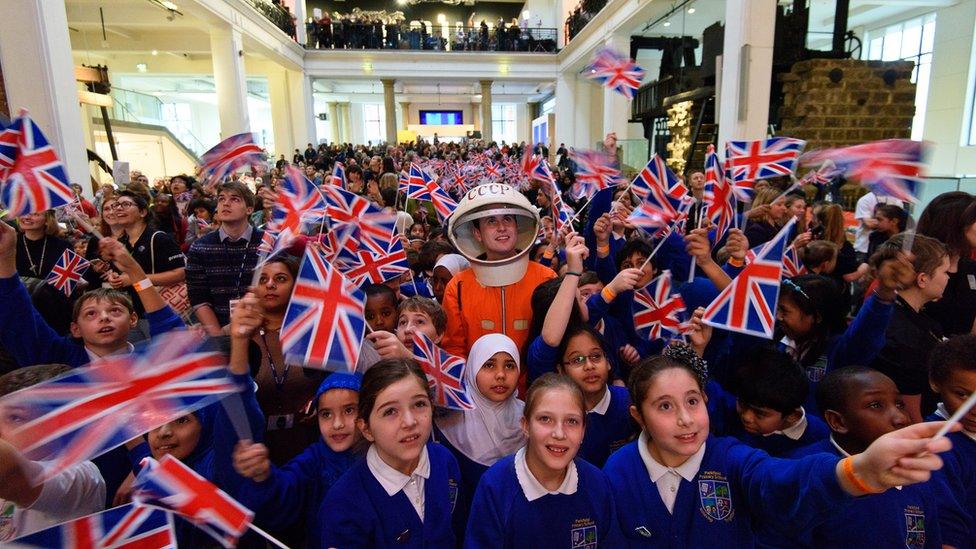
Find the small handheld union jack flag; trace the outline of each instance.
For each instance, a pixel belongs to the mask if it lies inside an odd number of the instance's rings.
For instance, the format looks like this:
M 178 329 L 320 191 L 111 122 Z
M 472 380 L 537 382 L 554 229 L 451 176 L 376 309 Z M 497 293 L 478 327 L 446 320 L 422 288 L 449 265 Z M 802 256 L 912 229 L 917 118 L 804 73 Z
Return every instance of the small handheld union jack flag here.
M 70 297 L 81 278 L 90 266 L 90 262 L 86 260 L 76 253 L 69 249 L 66 249 L 53 268 L 46 281 L 46 282 Z
M 456 201 L 451 198 L 446 192 L 435 184 L 431 183 L 429 186 L 429 194 L 436 213 L 442 224 L 446 225 L 446 223 L 458 205 Z
M 820 187 L 824 187 L 832 182 L 840 172 L 832 160 L 826 160 L 819 169 L 812 170 L 799 181 L 799 185 L 811 184 Z
M 12 216 L 21 216 L 63 206 L 73 201 L 75 197 L 70 185 L 66 169 L 42 131 L 29 116 L 26 110 L 22 110 L 19 117 L 0 134 L 0 199 Z
M 670 169 L 662 157 L 655 153 L 645 166 L 635 177 L 628 188 L 643 201 L 651 192 L 655 188 L 667 190 L 681 184 L 679 179 Z
M 657 154 L 637 176 L 631 186 L 635 193 L 642 198 L 642 203 L 633 211 L 628 219 L 637 227 L 654 236 L 658 236 L 665 230 L 686 220 L 694 201 L 685 187 L 664 164 Z
M 781 278 L 783 273 L 783 256 L 787 246 L 787 241 L 796 222 L 795 216 L 787 223 L 773 239 L 765 244 L 755 257 L 706 309 L 702 320 L 709 325 L 731 331 L 753 335 L 769 339 L 773 337 Z
M 634 292 L 634 323 L 638 334 L 650 340 L 659 339 L 669 339 L 681 333 L 682 320 L 680 316 L 686 309 L 684 301 L 679 294 L 672 294 L 672 283 L 670 270 L 666 270 L 644 288 Z
M 646 72 L 630 58 L 608 47 L 604 47 L 596 52 L 593 59 L 588 66 L 584 68 L 584 77 L 600 82 L 607 88 L 623 95 L 628 99 L 633 99 L 635 93 L 640 86 Z
M 255 514 L 174 457 L 166 453 L 158 462 L 151 458 L 144 458 L 141 470 L 134 480 L 132 498 L 137 504 L 161 508 L 178 514 L 191 522 L 225 547 L 234 547 L 250 525 Z
M 323 251 L 309 245 L 306 250 L 280 332 L 280 337 L 285 358 L 308 367 L 340 371 L 352 371 L 357 363 L 366 324 L 364 318 L 365 295 L 357 286 L 329 264 Z
M 368 283 L 373 284 L 380 284 L 397 277 L 409 270 L 409 263 L 400 238 L 394 238 L 390 244 L 388 252 L 381 255 L 376 255 L 369 250 L 361 247 L 352 252 L 347 246 L 340 249 L 334 265 L 351 281 L 358 286 Z
M 330 179 L 330 184 L 342 188 L 346 188 L 346 180 L 344 164 L 337 161 L 334 166 L 334 169 Z
M 333 230 L 340 224 L 350 223 L 357 224 L 360 230 L 358 243 L 377 254 L 386 254 L 396 225 L 396 215 L 385 211 L 365 198 L 334 186 L 324 186 L 323 191 L 327 205 L 326 212 L 330 221 L 330 226 Z
M 265 156 L 263 150 L 256 144 L 253 133 L 241 133 L 227 138 L 201 156 L 201 176 L 213 183 L 218 182 L 231 173 L 244 166 L 264 163 Z
M 791 245 L 785 250 L 783 257 L 783 269 L 782 278 L 790 278 L 808 273 L 808 272 L 799 257 L 798 251 L 795 246 Z M 763 244 L 750 249 L 747 253 L 745 259 L 746 264 L 753 262 L 761 251 L 765 244 Z
M 751 202 L 756 179 L 789 175 L 794 172 L 799 156 L 806 144 L 803 140 L 785 137 L 773 137 L 767 139 L 752 141 L 727 141 L 726 146 L 726 171 L 733 182 L 735 195 L 740 201 Z
M 705 205 L 706 215 L 711 222 L 716 224 L 716 241 L 721 240 L 729 228 L 733 225 L 736 212 L 735 196 L 732 187 L 725 177 L 724 170 L 718 158 L 713 145 L 709 145 L 705 163 L 705 176 L 706 180 L 703 197 Z
M 901 201 L 913 203 L 917 201 L 918 188 L 924 175 L 924 159 L 925 143 L 904 139 L 888 139 L 847 147 L 818 152 L 810 156 L 813 161 L 828 159 L 832 160 L 847 179 L 858 180 L 864 186 L 879 196 L 888 196 Z
M 286 171 L 286 176 L 283 182 L 278 187 L 277 199 L 274 205 L 272 216 L 275 229 L 279 232 L 279 239 L 283 233 L 290 239 L 300 234 L 303 223 L 314 223 L 324 221 L 327 203 L 318 189 L 300 170 L 290 165 Z
M 51 527 L 14 540 L 10 544 L 14 547 L 25 547 L 75 549 L 111 549 L 115 548 L 146 549 L 176 549 L 176 544 L 171 515 L 163 510 L 128 504 Z
M 590 199 L 596 192 L 616 185 L 620 182 L 621 172 L 613 164 L 613 158 L 601 151 L 570 149 L 569 155 L 576 166 L 575 178 L 577 189 L 571 197 L 578 200 L 584 196 Z
M 441 407 L 458 410 L 473 410 L 475 406 L 468 392 L 464 379 L 464 370 L 466 366 L 464 360 L 450 354 L 436 346 L 430 339 L 420 332 L 415 332 L 413 344 L 414 359 L 418 362 L 426 374 L 429 382 L 434 391 L 434 405 Z
M 409 172 L 407 194 L 407 198 L 418 200 L 430 201 L 429 189 L 427 185 L 429 178 L 419 165 L 412 163 Z
M 79 462 L 90 459 L 181 416 L 212 403 L 239 389 L 227 373 L 225 355 L 205 350 L 203 341 L 194 333 L 184 330 L 176 330 L 157 336 L 146 346 L 129 355 L 103 357 L 87 366 L 1 398 L 0 406 L 25 410 L 24 416 L 30 418 L 4 438 L 29 457 L 43 450 L 48 466 L 43 474 L 48 478 Z

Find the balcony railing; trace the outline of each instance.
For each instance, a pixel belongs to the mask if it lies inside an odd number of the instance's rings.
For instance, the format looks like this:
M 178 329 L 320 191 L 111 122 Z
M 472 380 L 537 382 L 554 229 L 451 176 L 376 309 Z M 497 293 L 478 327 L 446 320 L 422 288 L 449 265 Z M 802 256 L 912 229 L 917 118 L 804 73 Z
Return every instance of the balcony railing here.
M 292 13 L 282 6 L 277 4 L 273 4 L 266 0 L 246 0 L 246 2 L 252 6 L 263 15 L 277 27 L 294 40 L 296 39 L 296 23 Z
M 570 14 L 567 18 L 564 26 L 565 32 L 565 42 L 568 44 L 589 22 L 594 17 L 598 14 L 608 2 L 608 0 L 581 0 L 577 6 Z
M 557 29 L 537 27 L 522 28 L 509 26 L 503 29 L 483 27 L 445 27 L 435 26 L 431 28 L 417 23 L 389 24 L 342 20 L 340 21 L 309 23 L 306 27 L 308 34 L 307 49 L 336 50 L 414 50 L 460 52 L 524 52 L 557 53 Z

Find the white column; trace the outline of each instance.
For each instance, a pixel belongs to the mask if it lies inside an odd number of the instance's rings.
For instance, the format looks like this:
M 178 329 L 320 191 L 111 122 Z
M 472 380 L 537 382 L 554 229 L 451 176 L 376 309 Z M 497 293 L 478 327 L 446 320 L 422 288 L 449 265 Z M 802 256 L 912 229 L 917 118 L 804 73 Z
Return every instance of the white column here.
M 593 126 L 590 114 L 591 110 L 591 102 L 594 90 L 599 89 L 595 87 L 593 82 L 579 76 L 575 77 L 575 84 L 576 90 L 574 111 L 575 129 L 572 140 L 566 142 L 567 147 L 572 146 L 577 148 L 588 149 L 592 148 L 592 128 Z
M 339 117 L 339 110 L 336 102 L 328 102 L 329 113 L 328 111 L 329 120 L 332 132 L 331 139 L 332 144 L 340 142 L 340 127 L 341 125 Z
M 383 86 L 384 94 L 385 127 L 386 141 L 387 145 L 395 145 L 397 142 L 397 130 L 396 117 L 395 96 L 394 87 L 395 81 L 390 78 L 381 80 Z
M 482 98 L 481 103 L 482 139 L 486 144 L 492 141 L 492 94 L 491 90 L 492 80 L 480 80 Z
M 84 133 L 74 74 L 65 3 L 45 0 L 19 0 L 15 2 L 5 2 L 0 24 L 0 64 L 2 64 L 6 95 L 11 117 L 16 117 L 19 109 L 26 108 L 45 134 L 65 165 L 70 180 L 80 184 L 90 195 L 89 174 Z
M 401 114 L 401 122 L 398 128 L 405 130 L 407 130 L 410 123 L 409 116 L 409 111 L 410 103 L 408 102 L 402 101 L 399 103 Z
M 294 4 L 293 13 L 296 19 L 296 36 L 297 42 L 301 45 L 305 45 L 307 41 L 306 22 L 307 16 L 307 12 L 305 4 L 305 0 L 294 0 Z
M 276 155 L 285 154 L 290 159 L 294 149 L 300 147 L 303 151 L 305 143 L 294 142 L 291 129 L 292 117 L 292 107 L 289 95 L 287 70 L 273 71 L 268 75 L 269 97 L 275 147 Z
M 607 87 L 603 87 L 603 135 L 616 131 L 619 139 L 625 139 L 628 121 L 631 113 L 631 101 L 621 94 Z M 606 45 L 625 55 L 629 55 L 630 40 L 628 35 L 613 35 L 606 40 Z
M 312 79 L 304 75 L 302 71 L 286 70 L 291 106 L 291 122 L 292 138 L 296 146 L 303 149 L 310 142 L 317 146 L 318 141 L 315 129 L 315 123 L 314 100 L 312 88 Z
M 352 125 L 351 108 L 351 102 L 345 102 L 340 105 L 343 131 L 342 132 L 343 142 L 354 142 L 353 137 L 355 133 Z M 362 132 L 360 129 L 360 135 Z
M 756 140 L 766 136 L 768 124 L 776 3 L 765 0 L 727 0 L 726 4 L 723 58 L 720 95 L 720 104 L 718 108 L 719 146 L 724 147 L 725 141 L 732 139 Z
M 576 107 L 577 96 L 576 75 L 574 71 L 567 71 L 559 74 L 557 78 L 555 92 L 554 122 L 557 142 L 563 142 L 570 146 L 575 145 L 575 121 L 578 114 Z M 587 112 L 583 115 L 588 116 Z
M 237 134 L 250 131 L 249 119 L 246 96 L 246 81 L 244 65 L 242 35 L 239 29 L 213 27 L 210 32 L 213 69 L 222 139 Z

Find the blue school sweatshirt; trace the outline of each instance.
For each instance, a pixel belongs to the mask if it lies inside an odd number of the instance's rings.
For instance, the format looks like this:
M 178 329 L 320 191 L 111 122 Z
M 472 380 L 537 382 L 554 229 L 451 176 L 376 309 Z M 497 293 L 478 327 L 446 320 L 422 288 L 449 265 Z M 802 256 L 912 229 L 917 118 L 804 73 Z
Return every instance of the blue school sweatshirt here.
M 830 434 L 828 426 L 819 418 L 809 413 L 805 414 L 807 424 L 799 439 L 795 440 L 781 433 L 772 434 L 764 436 L 748 433 L 744 428 L 738 414 L 735 395 L 727 391 L 711 379 L 706 385 L 707 403 L 710 420 L 710 432 L 717 436 L 731 436 L 754 448 L 762 450 L 774 457 L 796 457 L 795 453 L 810 445 L 828 438 Z
M 462 512 L 466 522 L 467 513 L 470 507 L 472 497 L 483 474 L 490 468 L 471 459 L 451 444 L 440 429 L 435 424 L 433 434 L 434 441 L 446 448 L 451 452 L 458 464 L 460 475 L 460 493 L 462 497 L 458 499 L 458 512 Z
M 359 460 L 334 484 L 327 494 L 319 511 L 318 518 L 322 534 L 320 546 L 344 549 L 396 547 L 400 548 L 453 549 L 463 526 L 456 518 L 461 514 L 456 504 L 459 496 L 460 474 L 457 462 L 449 450 L 436 443 L 427 443 L 430 463 L 430 476 L 424 483 L 425 502 L 423 522 L 402 490 L 390 497 L 369 469 L 365 459 Z
M 944 464 L 943 468 L 933 474 L 933 479 L 940 483 L 944 497 L 939 500 L 939 525 L 942 537 L 942 543 L 959 548 L 976 548 L 976 440 L 962 431 L 946 434 L 953 446 L 951 450 L 940 454 Z M 946 418 L 937 413 L 926 418 L 926 421 L 945 421 Z
M 575 460 L 578 476 L 577 490 L 573 495 L 549 494 L 529 502 L 517 479 L 514 456 L 508 456 L 495 464 L 485 473 L 476 491 L 464 541 L 465 549 L 525 548 L 538 549 L 616 547 L 621 541 L 617 532 L 611 488 L 604 474 L 594 466 L 580 459 Z
M 797 544 L 787 544 L 792 547 L 799 545 L 821 548 L 879 547 L 940 548 L 942 544 L 939 528 L 936 491 L 934 481 L 885 490 L 886 492 L 853 498 L 849 503 L 834 510 L 824 522 L 807 530 L 801 530 Z M 807 447 L 797 452 L 797 457 L 828 454 L 838 458 L 845 457 L 828 439 Z
M 331 449 L 320 439 L 282 467 L 272 466 L 270 476 L 265 481 L 257 482 L 244 478 L 235 489 L 235 495 L 243 505 L 255 512 L 255 524 L 264 529 L 274 531 L 290 528 L 303 523 L 306 530 L 306 543 L 312 547 L 316 547 L 321 538 L 317 518 L 318 512 L 325 495 L 335 482 L 363 455 L 352 451 L 336 452 Z
M 831 509 L 852 499 L 836 480 L 835 469 L 838 459 L 829 455 L 811 456 L 795 461 L 772 458 L 731 438 L 709 436 L 701 465 L 692 482 L 681 480 L 672 516 L 668 511 L 639 454 L 638 441 L 632 442 L 610 457 L 604 469 L 613 489 L 621 532 L 631 546 L 688 548 L 749 547 L 755 545 L 754 518 L 773 518 L 798 530 L 807 530 L 825 519 Z
M 39 364 L 63 364 L 73 367 L 83 366 L 89 363 L 90 359 L 82 342 L 68 336 L 61 336 L 50 327 L 33 306 L 28 293 L 18 275 L 0 279 L 0 331 L 0 343 L 12 356 L 19 366 L 27 366 Z M 182 319 L 167 305 L 161 310 L 145 314 L 149 323 L 151 336 L 155 336 L 173 329 L 185 327 Z
M 610 455 L 632 440 L 637 433 L 638 429 L 629 412 L 630 401 L 628 392 L 626 388 L 614 385 L 607 385 L 610 392 L 610 404 L 605 414 L 600 414 L 595 411 L 589 411 L 586 415 L 586 427 L 583 440 L 577 456 L 598 467 L 603 467 Z

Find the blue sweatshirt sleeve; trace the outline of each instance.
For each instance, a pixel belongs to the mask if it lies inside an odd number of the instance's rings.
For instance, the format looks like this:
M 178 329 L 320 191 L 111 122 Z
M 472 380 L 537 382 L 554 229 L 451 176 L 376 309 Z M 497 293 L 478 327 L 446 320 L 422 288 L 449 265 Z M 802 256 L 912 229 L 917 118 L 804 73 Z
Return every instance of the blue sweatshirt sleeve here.
M 253 381 L 249 374 L 232 374 L 231 377 L 240 389 L 238 393 L 227 395 L 216 409 L 213 432 L 213 448 L 215 480 L 218 486 L 231 488 L 243 479 L 233 470 L 232 457 L 235 446 L 240 439 L 234 422 L 245 421 L 253 441 L 258 442 L 263 440 L 265 423 L 263 414 L 258 405 L 255 395 Z M 239 416 L 243 412 L 243 417 Z
M 530 382 L 546 373 L 556 371 L 556 364 L 558 361 L 558 348 L 550 346 L 544 342 L 541 335 L 535 338 L 530 344 L 527 355 L 528 369 L 527 375 Z
M 317 509 L 324 495 L 320 481 L 320 469 L 324 466 L 317 443 L 310 446 L 282 467 L 272 466 L 269 478 L 260 483 L 249 479 L 242 480 L 238 491 L 241 503 L 256 513 L 256 519 L 262 527 L 274 529 L 289 528 L 308 515 L 308 509 Z
M 184 328 L 185 324 L 181 317 L 178 316 L 168 304 L 164 308 L 153 312 L 147 312 L 145 316 L 149 324 L 150 334 L 152 338 L 175 329 Z
M 883 303 L 873 295 L 865 301 L 857 315 L 850 324 L 847 329 L 834 343 L 828 357 L 827 371 L 854 364 L 870 364 L 885 345 L 885 333 L 894 311 L 894 304 Z
M 594 270 L 596 258 L 596 238 L 593 229 L 596 220 L 604 214 L 609 212 L 611 208 L 612 202 L 613 188 L 598 191 L 588 203 L 589 211 L 587 215 L 587 221 L 582 234 L 590 252 L 589 258 L 583 263 L 587 269 Z
M 599 323 L 609 312 L 609 305 L 598 292 L 587 298 L 586 304 L 588 315 L 588 323 L 590 326 L 595 328 Z
M 18 275 L 0 279 L 0 343 L 13 357 L 19 366 L 54 363 L 78 367 L 89 362 L 87 354 L 82 345 L 65 336 L 58 335 L 46 322 L 33 305 L 25 287 Z
M 852 497 L 844 491 L 836 477 L 836 466 L 838 458 L 829 454 L 817 454 L 794 460 L 771 458 L 765 452 L 751 448 L 743 444 L 736 444 L 728 449 L 729 461 L 739 464 L 740 481 L 746 494 L 744 498 L 755 516 L 768 520 L 775 520 L 778 524 L 800 531 L 806 531 L 823 521 L 838 508 L 850 502 Z

